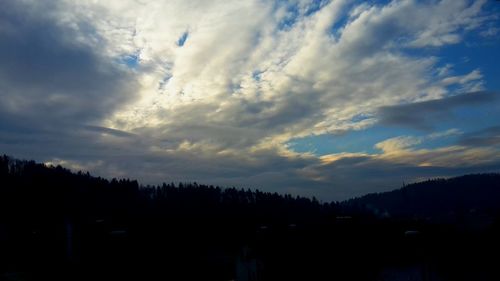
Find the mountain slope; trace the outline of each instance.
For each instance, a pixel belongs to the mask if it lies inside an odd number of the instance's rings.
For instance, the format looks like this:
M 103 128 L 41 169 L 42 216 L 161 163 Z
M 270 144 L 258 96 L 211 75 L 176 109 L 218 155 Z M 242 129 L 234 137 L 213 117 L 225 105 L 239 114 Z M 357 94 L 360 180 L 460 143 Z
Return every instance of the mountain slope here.
M 389 192 L 370 194 L 343 202 L 342 205 L 349 210 L 368 211 L 372 212 L 379 216 L 423 219 L 438 222 L 455 222 L 472 218 L 476 220 L 482 220 L 496 216 L 500 211 L 500 174 L 473 174 L 447 179 L 437 179 L 408 185 L 400 189 Z

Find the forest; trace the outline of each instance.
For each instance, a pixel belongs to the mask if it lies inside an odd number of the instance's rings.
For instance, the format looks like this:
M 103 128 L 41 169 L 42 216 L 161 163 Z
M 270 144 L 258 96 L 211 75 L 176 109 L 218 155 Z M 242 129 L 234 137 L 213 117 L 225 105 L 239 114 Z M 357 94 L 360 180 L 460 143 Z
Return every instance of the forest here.
M 321 202 L 317 199 L 253 190 L 204 185 L 199 183 L 165 183 L 155 186 L 139 184 L 136 180 L 96 178 L 87 172 L 74 172 L 60 166 L 50 166 L 32 161 L 19 160 L 5 155 L 0 158 L 0 280 L 121 280 L 125 279 L 138 280 L 500 280 L 497 264 L 500 247 L 500 174 L 478 174 L 446 179 L 435 179 L 408 185 L 391 192 L 371 194 L 341 202 Z

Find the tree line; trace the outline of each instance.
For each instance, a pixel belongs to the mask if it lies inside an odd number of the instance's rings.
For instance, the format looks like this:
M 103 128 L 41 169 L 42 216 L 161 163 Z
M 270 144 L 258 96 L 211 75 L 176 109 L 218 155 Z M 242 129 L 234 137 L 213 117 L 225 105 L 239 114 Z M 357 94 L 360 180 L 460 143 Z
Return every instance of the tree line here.
M 230 188 L 194 183 L 164 183 L 160 185 L 141 185 L 136 180 L 96 178 L 87 172 L 73 172 L 60 166 L 50 166 L 32 161 L 19 160 L 5 155 L 0 158 L 0 279 L 17 274 L 14 279 L 37 280 L 48 278 L 66 280 L 116 280 L 120 279 L 165 280 L 393 280 L 407 279 L 424 280 L 497 280 L 500 276 L 493 260 L 487 258 L 500 250 L 497 237 L 500 233 L 500 174 L 472 175 L 449 179 L 438 179 L 409 185 L 391 192 L 371 194 L 341 202 L 321 202 L 314 198 L 244 189 Z M 395 272 L 408 275 L 388 278 Z

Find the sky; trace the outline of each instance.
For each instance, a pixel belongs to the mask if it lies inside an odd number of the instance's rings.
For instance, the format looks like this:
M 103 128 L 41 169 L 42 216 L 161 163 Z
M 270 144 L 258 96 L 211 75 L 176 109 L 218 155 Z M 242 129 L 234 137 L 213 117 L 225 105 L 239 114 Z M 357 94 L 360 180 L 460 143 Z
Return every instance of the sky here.
M 288 0 L 106 0 L 0 0 L 0 153 L 23 159 L 31 159 L 51 165 L 62 165 L 75 171 L 82 170 L 100 176 L 138 179 L 142 184 L 158 184 L 164 182 L 195 182 L 317 197 L 321 201 L 341 200 L 369 193 L 391 190 L 410 182 L 481 172 L 500 172 L 500 2 L 486 0 L 400 1 Z

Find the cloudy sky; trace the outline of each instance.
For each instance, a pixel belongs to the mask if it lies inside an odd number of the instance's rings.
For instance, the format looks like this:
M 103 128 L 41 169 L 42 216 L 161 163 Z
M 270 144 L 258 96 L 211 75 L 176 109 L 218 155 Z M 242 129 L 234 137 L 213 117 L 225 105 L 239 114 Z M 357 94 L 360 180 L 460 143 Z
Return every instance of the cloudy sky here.
M 368 193 L 394 189 L 405 183 L 436 177 L 446 177 L 468 173 L 500 171 L 500 8 L 499 1 L 448 1 L 236 0 L 80 0 L 0 0 L 0 153 L 91 172 L 99 176 L 136 178 L 145 184 L 188 181 L 315 196 L 323 200 L 339 200 Z

